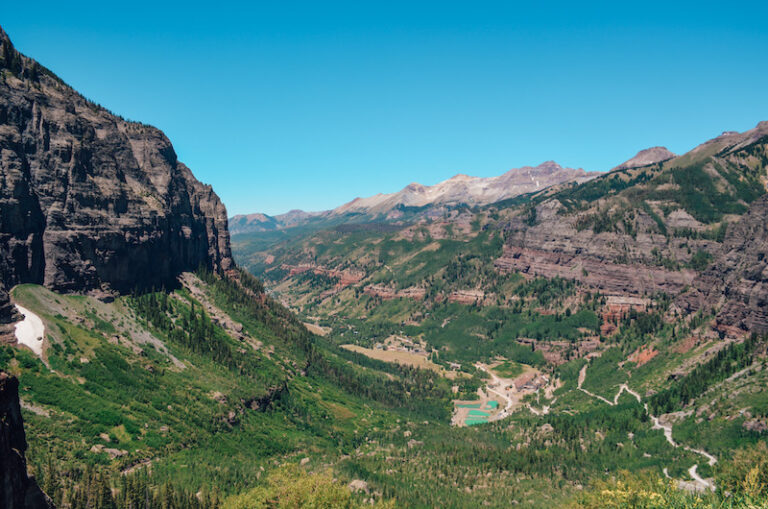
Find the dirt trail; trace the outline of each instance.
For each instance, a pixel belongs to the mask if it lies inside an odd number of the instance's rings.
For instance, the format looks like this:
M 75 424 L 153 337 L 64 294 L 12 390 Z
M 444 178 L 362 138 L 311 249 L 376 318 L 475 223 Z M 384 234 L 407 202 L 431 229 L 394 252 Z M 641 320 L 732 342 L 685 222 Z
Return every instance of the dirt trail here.
M 681 447 L 685 450 L 691 452 L 704 456 L 707 460 L 708 465 L 712 466 L 717 463 L 717 459 L 709 453 L 701 449 L 697 449 L 687 446 L 683 446 L 675 442 L 672 435 L 672 424 L 663 424 L 658 417 L 651 414 L 647 403 L 643 403 L 644 409 L 651 419 L 652 425 L 652 429 L 658 429 L 662 430 L 667 441 L 674 448 Z M 585 380 L 588 364 L 584 365 L 579 374 L 578 383 L 578 389 L 591 397 L 598 399 L 612 406 L 616 406 L 621 395 L 625 391 L 636 398 L 637 402 L 642 404 L 642 398 L 638 393 L 629 388 L 626 383 L 622 384 L 612 401 L 583 389 L 582 386 Z M 703 478 L 697 473 L 698 465 L 694 464 L 689 470 L 689 474 L 693 480 L 693 484 L 687 481 L 681 481 L 680 486 L 695 491 L 715 491 L 715 486 L 713 482 Z M 670 478 L 666 467 L 663 471 L 666 477 Z

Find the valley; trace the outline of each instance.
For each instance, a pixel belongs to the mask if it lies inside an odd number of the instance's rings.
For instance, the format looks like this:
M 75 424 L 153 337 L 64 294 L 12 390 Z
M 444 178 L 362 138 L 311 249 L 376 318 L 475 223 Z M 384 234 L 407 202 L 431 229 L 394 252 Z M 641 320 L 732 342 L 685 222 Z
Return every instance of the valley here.
M 518 432 L 515 441 L 555 419 L 571 423 L 603 411 L 612 417 L 634 413 L 636 421 L 622 438 L 612 426 L 595 431 L 598 441 L 610 440 L 613 452 L 622 451 L 619 469 L 648 469 L 702 501 L 718 489 L 719 454 L 729 458 L 737 444 L 760 443 L 766 397 L 762 383 L 766 351 L 763 340 L 754 341 L 759 312 L 750 315 L 751 322 L 733 322 L 727 304 L 701 305 L 700 286 L 718 278 L 710 267 L 752 249 L 762 252 L 767 244 L 762 234 L 734 256 L 733 239 L 765 201 L 767 124 L 762 123 L 750 132 L 723 135 L 680 157 L 664 153 L 662 159 L 619 165 L 614 171 L 581 184 L 558 184 L 514 200 L 469 207 L 436 218 L 423 210 L 419 216 L 369 218 L 350 228 L 334 225 L 306 229 L 287 227 L 282 238 L 251 232 L 233 236 L 234 258 L 263 280 L 270 293 L 300 316 L 309 316 L 324 329 L 324 340 L 382 361 L 420 365 L 451 380 L 454 412 L 443 421 L 473 433 Z M 685 189 L 684 171 L 700 176 L 703 167 L 720 195 L 722 212 L 711 213 L 699 208 L 700 198 L 662 191 L 673 178 L 678 189 Z M 728 404 L 730 383 L 739 383 L 743 409 Z M 763 290 L 762 276 L 751 275 L 749 303 Z M 685 191 L 696 195 L 709 185 L 704 178 Z M 518 366 L 506 376 L 493 371 L 498 365 Z M 393 337 L 407 337 L 408 346 L 390 344 Z M 584 470 L 590 460 L 576 462 Z
M 229 218 L 219 196 L 178 159 L 170 140 L 157 128 L 122 118 L 82 96 L 51 71 L 18 51 L 0 28 L 0 482 L 0 505 L 14 509 L 243 509 L 292 507 L 355 508 L 661 507 L 748 508 L 768 506 L 768 192 L 768 122 L 744 132 L 726 132 L 681 155 L 653 146 L 605 173 L 566 168 L 551 161 L 484 178 L 460 174 L 429 187 L 413 183 L 398 192 L 357 199 L 324 212 L 253 213 Z

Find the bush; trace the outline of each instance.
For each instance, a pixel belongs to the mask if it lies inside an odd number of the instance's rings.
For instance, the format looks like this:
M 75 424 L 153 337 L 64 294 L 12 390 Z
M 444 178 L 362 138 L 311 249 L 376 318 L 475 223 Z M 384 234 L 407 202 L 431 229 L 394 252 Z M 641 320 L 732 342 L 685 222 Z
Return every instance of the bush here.
M 222 505 L 222 509 L 265 509 L 269 508 L 280 509 L 308 508 L 315 509 L 354 509 L 366 507 L 393 508 L 394 504 L 390 502 L 379 502 L 374 506 L 366 505 L 356 500 L 349 489 L 339 482 L 335 481 L 330 473 L 308 473 L 295 465 L 285 466 L 270 474 L 265 484 L 252 489 L 242 494 L 227 498 Z

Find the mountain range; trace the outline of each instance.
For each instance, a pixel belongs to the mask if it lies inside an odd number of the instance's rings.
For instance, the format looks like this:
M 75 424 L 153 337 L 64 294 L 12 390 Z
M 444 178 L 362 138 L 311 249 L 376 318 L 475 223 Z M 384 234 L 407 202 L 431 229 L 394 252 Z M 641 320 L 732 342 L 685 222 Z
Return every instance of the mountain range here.
M 398 192 L 389 194 L 378 194 L 365 198 L 358 198 L 329 211 L 310 213 L 295 211 L 273 217 L 262 214 L 241 215 L 230 218 L 230 227 L 233 234 L 289 228 L 304 224 L 309 220 L 317 220 L 321 218 L 335 218 L 346 215 L 356 215 L 371 218 L 399 219 L 403 216 L 402 209 L 460 205 L 473 206 L 485 205 L 536 191 L 552 185 L 568 182 L 585 182 L 600 174 L 596 172 L 587 172 L 581 169 L 564 168 L 551 160 L 534 167 L 525 167 L 510 170 L 501 176 L 485 178 L 459 174 L 449 179 L 432 186 L 426 186 L 416 183 L 410 184 Z
M 768 501 L 768 310 L 768 122 L 743 133 L 727 132 L 678 157 L 660 146 L 648 149 L 604 174 L 564 168 L 551 161 L 486 179 L 459 175 L 433 186 L 410 185 L 399 192 L 355 200 L 329 212 L 239 216 L 229 220 L 220 198 L 179 161 L 169 139 L 157 128 L 125 120 L 83 97 L 35 60 L 21 54 L 0 30 L 0 507 L 239 509 L 255 507 L 578 507 L 764 507 Z

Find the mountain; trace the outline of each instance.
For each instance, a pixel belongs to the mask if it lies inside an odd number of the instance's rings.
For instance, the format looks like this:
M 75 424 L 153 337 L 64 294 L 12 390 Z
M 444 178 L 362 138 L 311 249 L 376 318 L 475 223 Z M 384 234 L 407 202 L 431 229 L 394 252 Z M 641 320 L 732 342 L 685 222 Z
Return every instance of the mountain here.
M 7 288 L 20 283 L 36 283 L 61 292 L 97 292 L 103 295 L 171 284 L 178 273 L 204 266 L 219 272 L 232 268 L 225 207 L 210 187 L 197 181 L 187 167 L 180 163 L 168 138 L 156 128 L 123 119 L 84 98 L 35 61 L 17 52 L 6 33 L 0 29 L 0 182 L 0 279 Z M 6 309 L 4 298 L 0 297 L 0 309 Z
M 503 231 L 506 239 L 502 251 L 494 263 L 496 270 L 542 277 L 560 277 L 578 281 L 610 294 L 623 295 L 650 295 L 661 291 L 674 296 L 691 284 L 706 264 L 721 255 L 727 226 L 739 219 L 765 192 L 768 138 L 768 123 L 763 122 L 745 133 L 728 132 L 702 144 L 686 154 L 669 158 L 672 153 L 660 148 L 649 149 L 606 174 L 599 175 L 582 182 L 567 182 L 548 186 L 513 201 L 496 201 L 483 213 L 454 211 L 451 215 L 432 215 L 379 233 L 383 235 L 401 230 L 401 235 L 411 239 L 415 231 L 426 228 L 432 238 L 452 238 L 448 230 L 468 232 L 478 219 L 490 229 Z M 283 265 L 294 267 L 321 263 L 316 254 L 323 251 L 322 243 L 332 242 L 324 232 L 306 231 L 292 237 L 263 242 L 255 237 L 236 241 L 236 257 L 269 280 L 282 273 L 276 268 Z M 316 270 L 334 271 L 343 266 L 364 267 L 367 274 L 374 272 L 368 251 L 360 252 L 366 262 L 334 250 L 337 257 Z M 419 188 L 414 186 L 396 194 L 363 203 L 367 210 L 386 210 L 392 203 L 406 201 L 422 194 Z M 467 190 L 466 179 L 459 177 L 437 186 L 435 196 L 448 201 L 453 189 Z M 555 165 L 544 165 L 539 171 L 557 172 Z M 325 226 L 338 233 L 340 225 Z M 356 201 L 339 210 L 351 210 Z M 494 221 L 489 220 L 488 213 L 499 217 Z
M 569 182 L 584 182 L 596 177 L 600 173 L 562 167 L 553 161 L 547 161 L 535 167 L 524 167 L 511 170 L 498 177 L 481 178 L 460 174 L 433 186 L 424 186 L 414 182 L 397 193 L 381 194 L 366 198 L 358 198 L 333 210 L 334 215 L 350 212 L 363 212 L 369 214 L 386 213 L 399 206 L 408 207 L 422 207 L 430 205 L 454 205 L 463 204 L 471 206 L 485 205 L 524 194 L 534 192 L 553 185 Z
M 707 312 L 714 310 L 718 329 L 725 334 L 737 335 L 745 332 L 768 333 L 768 221 L 768 194 L 755 201 L 741 218 L 728 228 L 720 254 L 709 267 L 692 282 L 692 289 L 678 298 L 678 302 L 684 310 L 690 313 L 701 310 Z
M 48 502 L 34 483 L 59 507 L 71 509 L 133 508 L 226 509 L 249 507 L 577 507 L 613 507 L 631 499 L 646 507 L 763 507 L 768 499 L 768 400 L 767 337 L 762 335 L 767 124 L 746 133 L 727 133 L 678 158 L 620 170 L 582 182 L 569 181 L 475 208 L 451 200 L 470 200 L 464 176 L 437 194 L 446 202 L 422 207 L 405 206 L 315 216 L 295 211 L 281 218 L 252 217 L 243 223 L 266 229 L 245 234 L 250 257 L 238 259 L 263 278 L 257 279 L 230 260 L 224 209 L 211 189 L 201 184 L 176 159 L 169 141 L 158 130 L 123 120 L 86 101 L 35 62 L 17 53 L 4 35 L 0 89 L 1 255 L 3 327 L 12 339 L 0 345 L 0 388 L 0 505 L 43 508 Z
M 679 157 L 641 167 L 616 170 L 576 188 L 545 191 L 534 197 L 528 206 L 514 214 L 505 226 L 507 238 L 503 254 L 497 262 L 497 268 L 529 274 L 566 277 L 591 285 L 609 293 L 626 294 L 652 294 L 660 291 L 675 295 L 694 282 L 697 267 L 722 255 L 722 241 L 729 224 L 739 219 L 755 201 L 765 194 L 766 168 L 768 164 L 768 123 L 762 121 L 754 129 L 741 133 L 729 132 L 708 141 Z
M 274 216 L 269 216 L 265 214 L 257 213 L 245 215 L 235 215 L 229 219 L 229 231 L 234 235 L 255 232 L 271 231 L 299 226 L 312 218 L 323 215 L 323 212 L 307 212 L 300 210 L 292 210 L 286 213 Z
M 25 453 L 28 447 L 24 430 L 18 391 L 19 383 L 17 379 L 0 370 L 0 506 L 9 509 L 48 509 L 53 507 L 52 502 L 40 489 L 35 480 L 28 475 Z
M 522 440 L 540 441 L 537 450 L 546 455 L 568 449 L 567 460 L 544 460 L 542 478 L 558 478 L 549 469 L 564 472 L 563 480 L 599 464 L 583 493 L 592 500 L 574 507 L 615 507 L 614 494 L 651 490 L 662 508 L 680 496 L 679 507 L 719 506 L 718 494 L 742 482 L 750 468 L 768 473 L 768 463 L 754 463 L 767 450 L 768 422 L 766 307 L 768 123 L 742 133 L 726 132 L 680 156 L 647 154 L 587 182 L 557 184 L 519 197 L 476 208 L 458 207 L 445 213 L 384 222 L 381 217 L 340 216 L 341 223 L 300 231 L 292 235 L 252 234 L 234 247 L 235 258 L 261 278 L 268 290 L 322 336 L 324 341 L 376 361 L 417 365 L 462 381 L 462 373 L 491 377 L 478 381 L 477 396 L 455 398 L 452 425 L 490 434 L 482 444 L 465 452 L 462 441 L 475 439 L 475 433 L 429 438 L 412 458 L 429 458 L 438 450 L 449 450 L 450 461 L 463 452 L 477 462 L 500 436 L 510 447 L 501 473 L 528 462 Z M 550 490 L 541 486 L 536 495 L 516 493 L 502 500 L 532 507 L 562 507 L 565 502 L 535 498 Z M 616 471 L 619 463 L 647 473 L 652 481 L 622 478 Z M 397 471 L 398 455 L 386 451 L 387 473 L 429 467 L 430 460 Z M 589 452 L 593 439 L 602 444 L 604 454 Z M 496 415 L 485 410 L 497 404 L 509 408 Z M 749 507 L 737 495 L 732 501 L 735 507 Z M 436 494 L 441 476 L 423 474 L 433 480 Z M 483 487 L 499 479 L 493 475 L 482 479 Z M 380 472 L 372 459 L 365 466 Z
M 237 215 L 229 219 L 230 229 L 233 235 L 285 229 L 312 223 L 319 227 L 354 219 L 355 223 L 373 220 L 402 220 L 406 215 L 401 211 L 406 208 L 425 208 L 454 207 L 464 205 L 472 207 L 485 205 L 537 191 L 556 184 L 585 182 L 602 174 L 598 172 L 587 172 L 582 169 L 563 168 L 552 160 L 538 166 L 513 169 L 498 177 L 481 178 L 460 174 L 433 186 L 425 186 L 414 182 L 396 193 L 380 194 L 365 198 L 357 198 L 332 210 L 320 212 L 307 212 L 296 210 L 272 217 L 263 214 Z M 427 211 L 427 215 L 440 215 L 441 211 Z
M 664 147 L 653 147 L 639 151 L 633 158 L 632 158 L 617 166 L 612 170 L 620 170 L 640 167 L 662 162 L 676 157 L 676 155 Z

